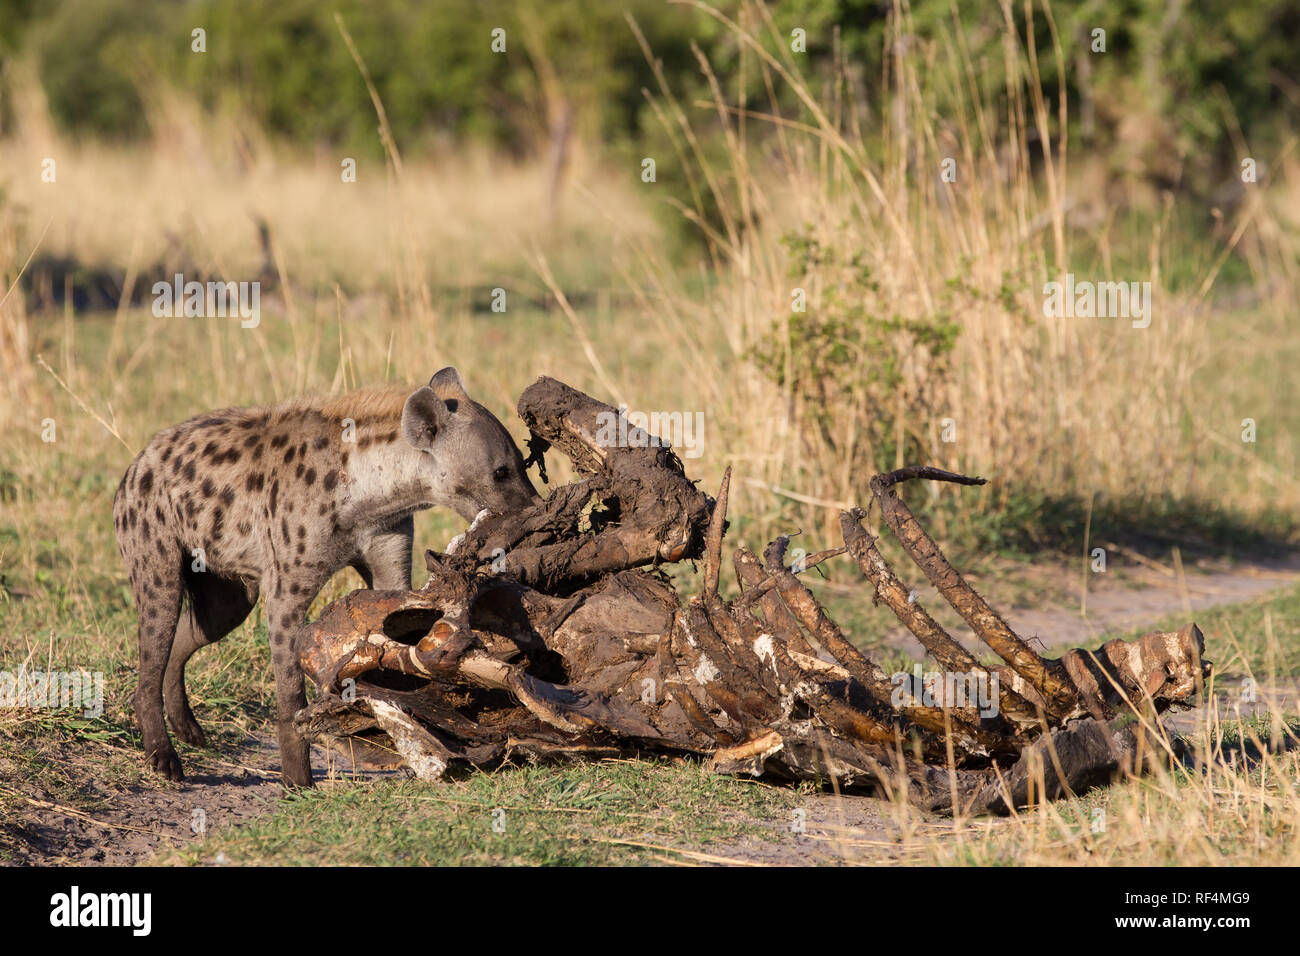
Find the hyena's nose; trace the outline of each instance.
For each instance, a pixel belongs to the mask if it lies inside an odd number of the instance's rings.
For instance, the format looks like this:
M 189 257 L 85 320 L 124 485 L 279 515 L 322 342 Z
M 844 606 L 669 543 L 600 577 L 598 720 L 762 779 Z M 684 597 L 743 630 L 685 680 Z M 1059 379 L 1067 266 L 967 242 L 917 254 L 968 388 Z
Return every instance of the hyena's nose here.
M 537 491 L 528 476 L 524 474 L 521 481 L 522 486 L 519 491 L 516 501 L 516 507 L 522 508 L 541 503 L 543 499 Z

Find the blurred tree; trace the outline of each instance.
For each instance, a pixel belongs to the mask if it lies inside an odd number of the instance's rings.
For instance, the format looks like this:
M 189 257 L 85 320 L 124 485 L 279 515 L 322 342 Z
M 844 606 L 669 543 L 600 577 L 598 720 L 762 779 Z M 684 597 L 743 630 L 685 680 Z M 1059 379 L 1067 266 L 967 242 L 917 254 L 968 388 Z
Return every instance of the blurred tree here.
M 405 148 L 443 139 L 475 138 L 519 154 L 555 149 L 560 116 L 578 137 L 669 152 L 641 91 L 659 87 L 626 18 L 638 23 L 675 94 L 705 134 L 713 122 L 695 102 L 708 93 L 692 46 L 706 54 L 729 98 L 744 91 L 756 109 L 767 108 L 767 93 L 752 57 L 742 72 L 740 44 L 717 21 L 686 5 L 648 0 L 445 0 L 427 4 L 408 0 L 188 0 L 0 0 L 0 56 L 34 52 L 55 119 L 67 129 L 111 137 L 134 137 L 148 132 L 140 84 L 173 85 L 212 108 L 245 113 L 277 137 L 379 152 L 375 119 L 364 84 L 335 27 L 334 14 L 342 15 L 374 80 L 399 143 Z M 1300 37 L 1300 5 L 1294 0 L 1204 0 L 1194 5 L 1159 0 L 1086 0 L 1052 6 L 1065 72 L 1058 71 L 1049 24 L 1040 3 L 1033 6 L 1032 26 L 1046 98 L 1053 102 L 1062 83 L 1084 143 L 1105 150 L 1127 141 L 1122 159 L 1161 177 L 1168 153 L 1191 156 L 1210 175 L 1237 165 L 1230 117 L 1254 140 L 1273 137 L 1293 125 L 1300 107 L 1295 48 Z M 998 3 L 914 0 L 904 9 L 906 49 L 885 49 L 895 5 L 889 0 L 785 0 L 768 7 L 774 30 L 767 40 L 788 55 L 791 29 L 804 30 L 807 54 L 798 61 L 815 76 L 831 74 L 836 50 L 863 98 L 874 102 L 895 55 L 907 56 L 933 43 L 946 50 L 959 29 L 982 95 L 998 98 L 1004 89 L 1004 12 Z M 936 113 L 954 106 L 943 98 L 968 92 L 957 59 L 934 56 L 932 69 L 954 73 L 927 85 Z M 207 53 L 191 53 L 191 30 L 207 30 Z M 1023 44 L 1025 7 L 1013 2 L 1008 9 Z M 729 17 L 743 16 L 741 0 L 720 0 L 717 7 Z M 505 29 L 506 52 L 492 51 L 492 29 Z M 1105 53 L 1089 49 L 1095 29 L 1106 30 Z M 778 91 L 783 108 L 799 108 Z

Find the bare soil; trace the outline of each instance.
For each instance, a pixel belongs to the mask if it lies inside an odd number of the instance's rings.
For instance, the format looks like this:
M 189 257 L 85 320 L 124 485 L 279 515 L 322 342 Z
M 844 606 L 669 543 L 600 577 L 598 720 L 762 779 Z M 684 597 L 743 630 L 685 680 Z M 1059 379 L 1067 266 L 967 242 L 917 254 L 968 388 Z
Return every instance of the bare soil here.
M 273 735 L 257 734 L 227 753 L 189 750 L 185 753 L 186 780 L 176 784 L 151 774 L 104 772 L 114 764 L 141 760 L 135 750 L 98 744 L 42 744 L 42 760 L 57 768 L 58 789 L 67 795 L 62 799 L 35 781 L 26 781 L 0 756 L 0 778 L 10 813 L 0 828 L 0 839 L 18 864 L 130 865 L 146 862 L 161 851 L 178 847 L 222 828 L 236 826 L 274 810 L 282 798 L 278 746 Z M 313 763 L 319 781 L 326 766 L 326 779 L 338 772 L 339 756 L 313 747 Z M 369 771 L 356 771 L 366 776 L 381 776 Z
M 770 824 L 770 829 L 730 844 L 711 844 L 707 853 L 693 853 L 687 848 L 676 848 L 686 861 L 710 865 L 783 866 L 809 866 L 855 864 L 887 864 L 914 861 L 918 853 L 917 838 L 951 831 L 951 821 L 938 817 L 930 817 L 910 807 L 908 829 L 901 825 L 896 815 L 897 808 L 887 800 L 871 796 L 818 792 L 804 796 L 787 819 Z
M 1047 593 L 1072 596 L 1070 603 L 1035 601 L 1035 607 L 1014 607 L 1002 612 L 1009 625 L 1037 649 L 1055 652 L 1092 641 L 1105 634 L 1123 633 L 1148 627 L 1162 618 L 1184 612 L 1191 620 L 1195 610 L 1244 602 L 1300 581 L 1300 554 L 1283 561 L 1259 561 L 1231 564 L 1207 561 L 1183 568 L 1181 574 L 1168 564 L 1157 568 L 1132 564 L 1107 573 L 1088 573 L 1086 598 L 1083 592 L 1081 571 L 1056 564 L 1035 566 L 1023 574 Z M 987 650 L 929 586 L 918 590 L 918 598 L 966 648 L 981 657 Z M 917 659 L 924 658 L 924 647 L 903 627 L 894 627 L 886 634 L 885 643 L 905 651 Z M 971 583 L 979 587 L 981 582 L 971 575 Z

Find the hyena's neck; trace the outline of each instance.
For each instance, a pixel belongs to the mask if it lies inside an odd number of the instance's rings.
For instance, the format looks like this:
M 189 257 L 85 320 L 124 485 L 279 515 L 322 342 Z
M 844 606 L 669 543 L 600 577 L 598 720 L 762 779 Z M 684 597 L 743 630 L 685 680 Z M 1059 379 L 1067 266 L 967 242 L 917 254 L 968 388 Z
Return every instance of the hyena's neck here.
M 399 438 L 392 441 L 377 441 L 352 451 L 346 470 L 348 480 L 340 486 L 339 524 L 346 527 L 383 524 L 437 504 L 427 480 L 427 456 Z

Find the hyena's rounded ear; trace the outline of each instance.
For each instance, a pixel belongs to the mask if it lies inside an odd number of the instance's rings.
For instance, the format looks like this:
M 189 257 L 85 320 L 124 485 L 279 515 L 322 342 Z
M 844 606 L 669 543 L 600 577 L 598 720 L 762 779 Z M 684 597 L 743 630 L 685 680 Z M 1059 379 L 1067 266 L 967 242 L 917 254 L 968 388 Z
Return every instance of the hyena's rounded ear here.
M 401 432 L 406 441 L 419 450 L 429 450 L 439 433 L 446 425 L 450 414 L 446 403 L 429 386 L 423 386 L 412 393 L 405 402 L 401 419 Z
M 452 366 L 447 366 L 435 373 L 429 381 L 429 387 L 455 411 L 454 402 L 471 400 L 458 370 Z

